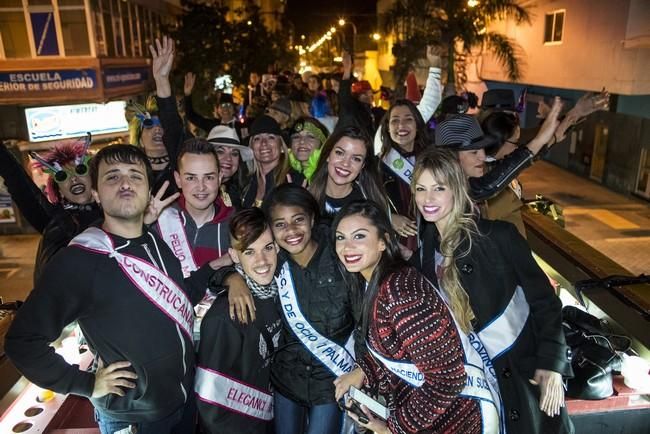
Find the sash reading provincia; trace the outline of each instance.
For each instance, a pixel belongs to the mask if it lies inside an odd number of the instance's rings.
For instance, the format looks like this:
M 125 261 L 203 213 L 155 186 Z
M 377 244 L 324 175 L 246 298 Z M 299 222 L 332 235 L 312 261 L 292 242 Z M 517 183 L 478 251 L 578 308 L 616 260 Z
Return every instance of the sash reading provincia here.
M 407 184 L 410 186 L 414 170 L 414 165 L 409 159 L 402 156 L 398 151 L 393 148 L 392 147 L 382 160 L 390 170 Z
M 323 336 L 317 331 L 313 327 L 306 319 L 301 311 L 298 303 L 293 280 L 290 269 L 289 263 L 285 262 L 281 268 L 279 275 L 275 277 L 279 290 L 282 311 L 292 331 L 306 348 L 337 377 L 350 372 L 353 368 L 355 362 L 354 358 L 347 349 Z
M 194 389 L 199 399 L 209 404 L 214 405 L 257 419 L 268 421 L 273 419 L 273 396 L 268 393 L 218 372 L 204 367 L 198 366 L 196 372 Z
M 190 273 L 194 271 L 198 268 L 194 259 L 191 247 L 186 234 L 180 211 L 172 207 L 167 207 L 161 214 L 158 219 L 157 223 L 160 235 L 172 251 L 181 264 L 184 278 L 189 277 Z
M 186 294 L 169 276 L 153 265 L 137 257 L 121 253 L 115 250 L 112 240 L 107 233 L 97 227 L 90 227 L 73 239 L 69 244 L 97 253 L 104 254 L 116 260 L 121 270 L 140 292 L 153 304 L 181 328 L 191 341 L 194 316 L 192 305 Z

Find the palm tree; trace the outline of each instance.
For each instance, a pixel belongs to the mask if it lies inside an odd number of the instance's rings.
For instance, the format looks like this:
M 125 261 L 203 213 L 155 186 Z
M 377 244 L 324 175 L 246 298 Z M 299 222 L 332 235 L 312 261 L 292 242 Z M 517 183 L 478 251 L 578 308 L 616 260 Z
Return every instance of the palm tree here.
M 491 51 L 505 68 L 510 80 L 517 81 L 521 76 L 521 49 L 515 42 L 501 33 L 486 30 L 491 20 L 513 18 L 517 24 L 530 23 L 530 15 L 526 7 L 516 0 L 397 0 L 382 18 L 384 31 L 396 35 L 396 43 L 392 51 L 396 58 L 396 72 L 401 82 L 411 64 L 420 57 L 427 45 L 437 45 L 447 59 L 447 89 L 455 92 L 456 77 L 458 68 L 455 62 L 462 61 L 472 48 L 478 47 Z

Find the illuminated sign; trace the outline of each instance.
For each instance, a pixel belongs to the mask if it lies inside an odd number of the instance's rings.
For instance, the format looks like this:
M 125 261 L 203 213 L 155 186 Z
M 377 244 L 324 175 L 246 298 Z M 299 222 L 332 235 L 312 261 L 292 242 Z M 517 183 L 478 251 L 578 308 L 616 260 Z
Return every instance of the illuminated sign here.
M 0 72 L 0 93 L 10 92 L 32 93 L 30 92 L 53 91 L 82 90 L 97 89 L 97 81 L 95 69 L 82 69 L 80 70 L 29 71 L 4 72 Z
M 25 109 L 25 113 L 30 142 L 39 142 L 84 136 L 88 131 L 95 135 L 127 131 L 128 125 L 125 116 L 125 101 L 117 101 L 104 104 L 88 104 L 42 107 Z
M 129 68 L 112 68 L 103 70 L 104 80 L 104 88 L 113 88 L 122 86 L 143 85 L 148 81 L 150 67 L 133 67 Z

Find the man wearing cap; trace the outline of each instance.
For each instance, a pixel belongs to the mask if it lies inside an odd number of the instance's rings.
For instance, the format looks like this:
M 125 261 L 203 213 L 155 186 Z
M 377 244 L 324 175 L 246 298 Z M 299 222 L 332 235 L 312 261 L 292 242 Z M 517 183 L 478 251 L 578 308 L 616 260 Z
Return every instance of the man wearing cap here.
M 247 177 L 253 168 L 253 151 L 248 147 L 241 144 L 239 138 L 233 129 L 223 125 L 218 125 L 211 130 L 207 139 L 215 148 L 219 161 L 219 169 L 221 177 L 221 197 L 226 205 L 239 209 L 242 205 L 242 191 L 247 181 Z
M 192 102 L 192 93 L 196 78 L 195 73 L 189 72 L 185 75 L 184 82 L 184 100 L 185 110 L 187 118 L 190 122 L 206 132 L 210 131 L 216 126 L 221 125 L 225 125 L 236 130 L 237 136 L 241 138 L 241 125 L 238 121 L 235 115 L 235 105 L 231 94 L 223 93 L 220 96 L 218 102 L 214 108 L 214 112 L 215 118 L 211 119 L 202 116 L 194 110 Z

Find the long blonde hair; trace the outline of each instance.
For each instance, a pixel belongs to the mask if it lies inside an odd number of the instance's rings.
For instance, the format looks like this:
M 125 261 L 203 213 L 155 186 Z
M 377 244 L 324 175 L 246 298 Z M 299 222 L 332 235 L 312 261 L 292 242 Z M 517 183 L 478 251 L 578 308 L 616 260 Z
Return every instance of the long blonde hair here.
M 472 238 L 478 235 L 478 229 L 476 225 L 476 213 L 468 193 L 467 181 L 456 155 L 450 151 L 433 147 L 429 147 L 417 157 L 410 190 L 415 198 L 415 183 L 425 171 L 429 171 L 437 183 L 444 185 L 451 190 L 453 197 L 453 206 L 443 234 L 440 240 L 440 252 L 443 258 L 443 269 L 439 284 L 440 288 L 447 296 L 450 308 L 462 330 L 466 333 L 472 329 L 471 322 L 475 317 L 469 301 L 469 297 L 463 287 L 456 264 L 457 260 L 468 255 L 472 244 Z M 461 245 L 467 245 L 466 249 L 460 251 Z

